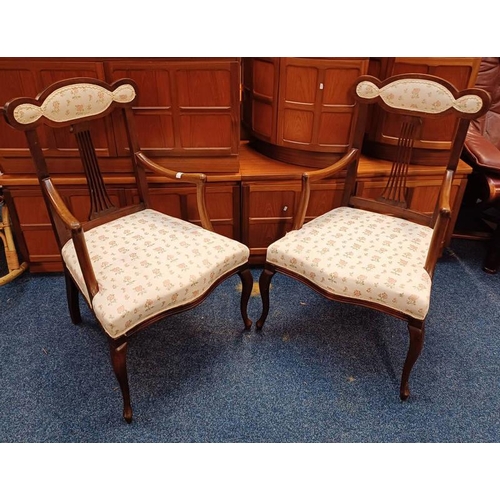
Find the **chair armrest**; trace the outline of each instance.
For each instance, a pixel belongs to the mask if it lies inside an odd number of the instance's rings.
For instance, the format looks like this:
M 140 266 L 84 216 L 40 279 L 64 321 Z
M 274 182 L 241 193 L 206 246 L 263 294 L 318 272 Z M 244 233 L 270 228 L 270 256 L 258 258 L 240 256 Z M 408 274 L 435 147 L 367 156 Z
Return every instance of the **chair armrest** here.
M 156 173 L 163 176 L 167 177 L 168 179 L 186 182 L 198 185 L 198 184 L 207 182 L 206 181 L 207 176 L 202 173 L 186 173 L 169 169 L 163 166 L 158 164 L 149 158 L 142 152 L 136 153 L 136 157 L 143 166 Z
M 294 219 L 292 230 L 296 230 L 301 228 L 304 222 L 309 202 L 311 183 L 317 181 L 327 178 L 345 169 L 353 162 L 359 160 L 360 151 L 354 147 L 340 159 L 332 165 L 313 171 L 309 171 L 302 174 L 302 186 L 297 213 Z
M 302 175 L 308 177 L 312 182 L 325 179 L 344 169 L 351 163 L 359 158 L 360 152 L 357 148 L 353 148 L 336 162 L 333 164 L 323 168 L 312 171 L 306 172 Z
M 432 278 L 438 258 L 441 254 L 445 236 L 451 217 L 451 197 L 452 185 L 454 174 L 454 170 L 446 170 L 435 212 L 435 219 L 431 241 L 426 259 L 425 268 L 428 273 Z
M 476 166 L 483 168 L 500 176 L 500 150 L 484 136 L 475 131 L 469 131 L 464 146 L 466 153 Z
M 52 178 L 46 178 L 42 180 L 47 197 L 50 202 L 53 212 L 60 220 L 68 231 L 77 230 L 81 227 L 81 223 L 72 214 L 60 196 L 51 179 Z
M 201 224 L 203 228 L 208 230 L 213 231 L 213 227 L 210 219 L 208 215 L 208 211 L 206 205 L 206 186 L 207 176 L 202 173 L 189 173 L 177 172 L 162 166 L 151 160 L 142 152 L 138 152 L 135 156 L 141 165 L 158 174 L 167 177 L 168 179 L 190 183 L 196 185 L 197 202 L 197 206 L 200 217 Z
M 76 219 L 67 207 L 58 192 L 50 178 L 46 178 L 41 181 L 51 207 L 51 211 L 56 227 L 59 243 L 61 247 L 69 238 L 67 234 L 68 230 L 72 239 L 89 296 L 91 301 L 99 289 L 88 251 L 81 222 Z

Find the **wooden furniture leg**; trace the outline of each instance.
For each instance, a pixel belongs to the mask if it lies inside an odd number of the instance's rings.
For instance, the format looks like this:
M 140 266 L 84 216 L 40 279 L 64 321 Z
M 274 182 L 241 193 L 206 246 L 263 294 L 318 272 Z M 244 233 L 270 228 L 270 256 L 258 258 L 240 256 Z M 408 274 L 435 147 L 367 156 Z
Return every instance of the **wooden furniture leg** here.
M 238 273 L 240 277 L 242 284 L 242 292 L 240 306 L 241 313 L 245 326 L 245 330 L 249 330 L 253 322 L 249 319 L 247 310 L 249 300 L 253 286 L 253 278 L 250 269 L 246 268 Z
M 110 338 L 109 342 L 112 366 L 121 390 L 123 399 L 123 416 L 127 423 L 132 422 L 132 410 L 130 402 L 130 395 L 126 364 L 126 358 L 128 343 L 125 341 L 116 341 Z
M 73 324 L 78 324 L 82 322 L 79 304 L 79 293 L 78 289 L 71 276 L 68 270 L 65 267 L 64 271 L 66 287 L 66 291 L 68 307 Z
M 422 350 L 424 341 L 424 322 L 415 320 L 408 323 L 408 327 L 410 338 L 409 348 L 407 354 L 402 373 L 400 389 L 400 397 L 402 401 L 407 400 L 410 394 L 409 385 L 409 379 L 410 373 Z
M 275 268 L 269 264 L 266 264 L 264 269 L 260 276 L 259 281 L 259 286 L 262 303 L 263 308 L 261 316 L 255 325 L 259 331 L 263 326 L 266 320 L 269 310 L 269 295 L 270 285 L 272 278 L 276 272 Z

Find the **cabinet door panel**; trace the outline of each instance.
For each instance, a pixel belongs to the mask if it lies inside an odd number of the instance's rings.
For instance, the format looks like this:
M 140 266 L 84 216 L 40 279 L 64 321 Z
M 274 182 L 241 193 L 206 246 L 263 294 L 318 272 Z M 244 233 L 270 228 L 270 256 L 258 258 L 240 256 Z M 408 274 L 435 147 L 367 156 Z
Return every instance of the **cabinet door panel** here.
M 279 187 L 266 186 L 262 191 L 257 189 L 250 191 L 249 210 L 249 216 L 259 218 L 276 218 L 293 216 L 294 212 L 296 196 L 296 191 L 286 190 L 279 190 Z
M 368 67 L 368 59 L 283 58 L 280 63 L 280 89 L 277 144 L 281 146 L 315 152 L 342 153 L 346 151 L 352 132 L 351 122 L 354 111 L 354 102 L 349 91 L 356 78 L 365 73 Z
M 308 209 L 306 213 L 306 221 L 310 220 L 340 206 L 343 192 L 343 183 L 340 182 L 336 183 L 332 182 L 331 184 L 325 185 L 324 184 L 313 186 L 311 192 Z
M 106 62 L 106 72 L 110 81 L 125 77 L 134 79 L 138 85 L 139 100 L 134 110 L 138 123 L 139 144 L 150 156 L 181 156 L 185 157 L 200 156 L 233 156 L 237 159 L 239 140 L 239 62 L 235 60 L 223 60 L 215 58 L 205 58 L 185 60 L 170 58 L 172 59 L 138 60 L 118 60 Z M 126 135 L 121 131 L 117 137 L 118 154 L 125 155 L 128 147 Z M 116 128 L 119 129 L 121 118 L 115 118 Z
M 229 152 L 231 148 L 232 132 L 232 124 L 230 115 L 220 115 L 214 114 L 210 115 L 197 114 L 193 113 L 188 115 L 182 115 L 180 118 L 180 135 L 181 145 L 184 150 L 200 150 L 211 149 L 213 154 L 217 149 L 221 154 Z
M 266 249 L 270 244 L 284 236 L 292 227 L 292 221 L 290 217 L 286 219 L 282 219 L 278 221 L 264 221 L 256 222 L 250 221 L 249 224 L 248 240 L 247 245 L 254 251 L 257 249 Z
M 279 70 L 279 58 L 242 58 L 242 65 L 243 82 L 242 109 L 242 121 L 245 127 L 256 137 L 272 143 L 276 143 L 277 110 L 278 106 L 277 102 L 278 96 Z

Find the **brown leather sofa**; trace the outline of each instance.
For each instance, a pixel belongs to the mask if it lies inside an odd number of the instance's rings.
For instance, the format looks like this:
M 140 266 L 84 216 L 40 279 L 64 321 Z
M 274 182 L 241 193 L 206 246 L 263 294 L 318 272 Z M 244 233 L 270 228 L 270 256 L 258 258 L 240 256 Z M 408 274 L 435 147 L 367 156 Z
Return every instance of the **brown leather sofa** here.
M 483 263 L 484 272 L 495 273 L 500 266 L 500 221 L 497 217 L 500 213 L 500 57 L 491 57 L 482 59 L 475 86 L 483 89 L 489 92 L 492 98 L 490 110 L 484 115 L 472 122 L 464 145 L 463 159 L 475 169 L 469 179 L 466 195 L 464 199 L 473 200 L 485 220 L 489 221 L 492 231 L 487 253 Z

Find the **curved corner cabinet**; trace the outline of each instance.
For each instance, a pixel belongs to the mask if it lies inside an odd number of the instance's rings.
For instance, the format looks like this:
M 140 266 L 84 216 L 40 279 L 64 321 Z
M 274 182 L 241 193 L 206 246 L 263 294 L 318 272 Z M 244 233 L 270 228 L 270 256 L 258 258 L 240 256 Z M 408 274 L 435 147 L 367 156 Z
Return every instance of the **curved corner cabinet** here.
M 242 108 L 242 122 L 254 148 L 269 157 L 289 163 L 305 166 L 325 166 L 334 162 L 346 152 L 351 134 L 351 116 L 353 112 L 354 102 L 349 93 L 352 84 L 360 75 L 368 73 L 369 58 L 242 58 L 243 101 Z

